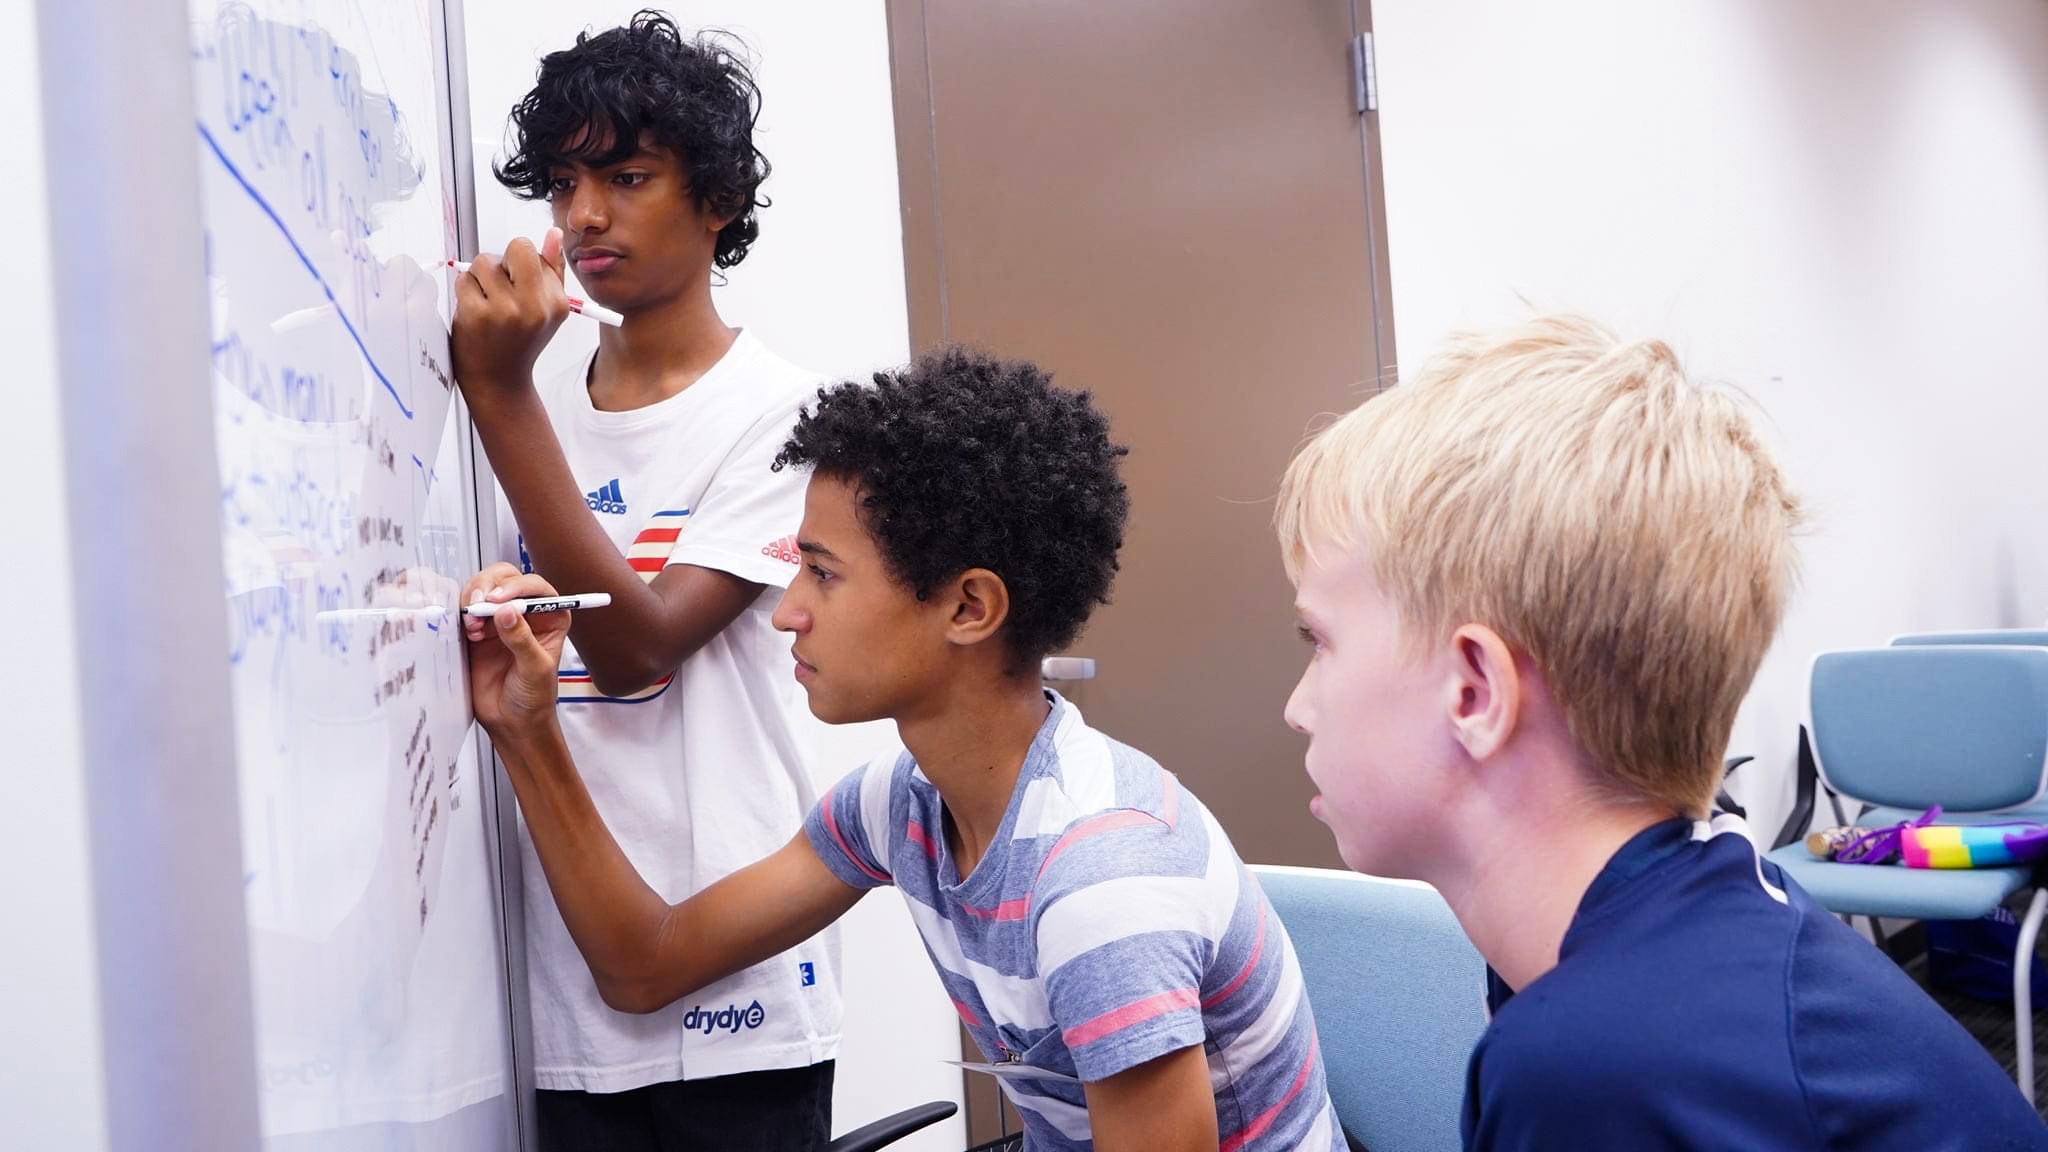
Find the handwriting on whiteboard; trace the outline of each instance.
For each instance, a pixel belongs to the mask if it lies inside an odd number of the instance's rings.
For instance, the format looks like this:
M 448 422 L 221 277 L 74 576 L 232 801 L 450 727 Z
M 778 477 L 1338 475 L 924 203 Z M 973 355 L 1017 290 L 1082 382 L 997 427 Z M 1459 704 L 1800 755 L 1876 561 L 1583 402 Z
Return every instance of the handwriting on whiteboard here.
M 198 256 L 209 310 L 229 672 L 234 701 L 244 883 L 265 1137 L 441 1116 L 507 1066 L 501 950 L 480 868 L 485 837 L 470 730 L 461 630 L 423 607 L 450 609 L 478 558 L 466 441 L 457 425 L 448 343 L 455 178 L 440 0 L 187 0 L 196 114 L 192 142 L 206 203 Z
M 250 903 L 255 922 L 311 938 L 361 920 L 394 947 L 425 929 L 430 915 L 468 717 L 459 633 L 421 615 L 377 612 L 435 604 L 450 610 L 470 562 L 460 491 L 435 484 L 453 460 L 446 281 L 435 274 L 449 256 L 441 201 L 399 102 L 365 71 L 365 59 L 315 21 L 284 22 L 232 3 L 195 28 L 192 59 L 199 92 L 196 142 L 208 201 L 203 257 L 213 317 L 212 354 L 229 633 L 245 794 L 252 815 Z

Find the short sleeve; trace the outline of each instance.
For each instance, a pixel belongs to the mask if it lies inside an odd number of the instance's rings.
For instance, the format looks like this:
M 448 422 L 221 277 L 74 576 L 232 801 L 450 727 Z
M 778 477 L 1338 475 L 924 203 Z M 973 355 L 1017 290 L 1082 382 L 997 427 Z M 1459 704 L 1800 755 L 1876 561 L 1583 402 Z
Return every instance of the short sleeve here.
M 795 537 L 802 518 L 809 472 L 802 469 L 775 470 L 772 465 L 794 426 L 798 406 L 792 402 L 753 424 L 716 471 L 700 499 L 683 517 L 665 565 L 687 564 L 724 571 L 756 583 L 786 588 L 799 568 Z
M 1035 891 L 1051 898 L 1035 924 L 1038 957 L 1051 1015 L 1084 1083 L 1101 1080 L 1205 1040 L 1200 988 L 1214 945 L 1209 935 L 1215 916 L 1201 880 L 1159 873 L 1160 864 L 1173 856 L 1169 830 L 1150 817 L 1126 812 L 1103 818 L 1109 830 L 1050 862 Z
M 817 855 L 842 882 L 861 890 L 893 884 L 889 866 L 888 835 L 889 787 L 892 775 L 887 764 L 874 763 L 850 773 L 829 789 L 806 818 L 803 830 Z

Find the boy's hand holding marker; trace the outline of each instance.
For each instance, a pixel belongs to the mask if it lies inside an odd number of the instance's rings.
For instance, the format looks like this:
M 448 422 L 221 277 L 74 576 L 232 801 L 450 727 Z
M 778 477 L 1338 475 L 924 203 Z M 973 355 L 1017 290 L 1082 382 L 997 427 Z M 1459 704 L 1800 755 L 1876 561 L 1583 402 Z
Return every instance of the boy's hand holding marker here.
M 480 254 L 471 262 L 450 262 L 456 273 L 457 306 L 451 333 L 452 354 L 461 379 L 483 387 L 464 389 L 472 403 L 493 392 L 532 390 L 532 367 L 564 318 L 573 311 L 616 326 L 623 322 L 618 313 L 567 295 L 565 288 L 562 231 L 551 227 L 538 249 L 525 237 L 513 240 L 502 256 Z
M 476 718 L 497 741 L 514 741 L 542 732 L 553 722 L 563 641 L 569 630 L 572 607 L 602 607 L 610 602 L 608 594 L 561 595 L 540 575 L 521 573 L 511 565 L 499 562 L 469 579 L 462 594 L 465 605 L 462 622 L 469 649 L 472 702 Z
M 579 297 L 567 296 L 566 300 L 571 311 L 587 317 L 598 322 L 616 327 L 623 327 L 624 318 L 622 314 L 611 309 Z M 458 274 L 468 273 L 473 267 L 472 262 L 451 260 L 446 265 Z

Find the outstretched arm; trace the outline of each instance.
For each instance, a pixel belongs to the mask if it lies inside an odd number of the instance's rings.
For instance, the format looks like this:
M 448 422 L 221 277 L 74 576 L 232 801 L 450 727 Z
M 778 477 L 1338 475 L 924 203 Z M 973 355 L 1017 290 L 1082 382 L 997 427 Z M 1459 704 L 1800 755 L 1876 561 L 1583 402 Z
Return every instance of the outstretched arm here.
M 801 833 L 774 854 L 722 880 L 679 904 L 670 905 L 641 878 L 600 818 L 570 755 L 555 713 L 556 676 L 568 613 L 526 617 L 507 607 L 490 620 L 463 618 L 469 642 L 473 707 L 505 765 L 555 901 L 607 1004 L 620 1011 L 652 1012 L 713 981 L 787 950 L 836 921 L 864 893 L 833 876 Z M 555 590 L 538 575 L 497 581 L 492 591 L 473 580 L 464 600 L 550 596 Z

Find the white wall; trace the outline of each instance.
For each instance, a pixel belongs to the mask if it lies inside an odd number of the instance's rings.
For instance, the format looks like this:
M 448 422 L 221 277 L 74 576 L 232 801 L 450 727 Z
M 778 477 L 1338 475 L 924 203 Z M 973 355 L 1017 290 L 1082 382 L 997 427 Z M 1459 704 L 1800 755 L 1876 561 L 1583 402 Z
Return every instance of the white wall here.
M 738 0 L 704 0 L 667 7 L 685 29 L 708 26 L 734 31 L 752 47 L 765 100 L 756 138 L 774 168 L 764 190 L 775 203 L 761 213 L 762 238 L 715 296 L 727 322 L 745 326 L 790 360 L 839 379 L 905 361 L 909 355 L 885 17 L 882 4 L 742 3 Z M 939 1061 L 960 1058 L 956 1019 L 896 892 L 872 894 L 843 922 L 846 1039 L 836 1067 L 835 1129 L 842 1132 L 914 1103 L 963 1099 L 960 1072 Z M 545 205 L 521 203 L 495 183 L 487 164 L 503 154 L 505 113 L 531 85 L 538 56 L 569 44 L 578 30 L 622 24 L 640 4 L 611 1 L 570 6 L 539 0 L 496 0 L 467 7 L 468 61 L 482 248 L 496 251 L 517 234 L 538 238 L 549 224 Z M 820 782 L 835 778 L 888 745 L 894 733 L 885 725 L 830 730 L 819 724 L 813 734 Z M 538 372 L 571 363 L 595 342 L 591 326 L 572 320 L 543 356 Z M 955 1152 L 967 1142 L 959 1117 L 896 1146 L 907 1152 Z
M 0 281 L 0 344 L 9 350 L 8 418 L 0 421 L 0 486 L 33 497 L 11 500 L 0 539 L 0 567 L 11 587 L 35 590 L 36 603 L 12 614 L 7 631 L 17 658 L 0 663 L 0 698 L 9 701 L 9 800 L 0 807 L 0 908 L 7 909 L 10 939 L 34 945 L 10 947 L 0 983 L 0 1012 L 9 1041 L 0 1047 L 0 1116 L 7 1116 L 8 1142 L 25 1147 L 96 1149 L 107 1147 L 105 1066 L 103 1061 L 78 671 L 74 650 L 74 584 L 64 490 L 66 483 L 51 273 L 50 226 L 41 135 L 42 104 L 33 0 L 3 0 L 0 17 L 0 103 L 29 126 L 13 207 L 17 234 L 13 274 Z
M 1731 751 L 1760 755 L 1735 790 L 1766 837 L 1789 811 L 1793 745 L 1809 657 L 1819 649 L 1880 644 L 1901 630 L 2039 625 L 2048 613 L 2048 368 L 2040 342 L 2048 326 L 2048 4 L 2035 0 L 1683 0 L 1649 5 L 1616 0 L 1379 0 L 1374 4 L 1397 347 L 1412 365 L 1448 330 L 1554 308 L 1585 309 L 1631 334 L 1669 338 L 1695 373 L 1739 386 L 1766 410 L 1773 444 L 1814 519 L 1803 545 L 1804 584 L 1737 724 Z

